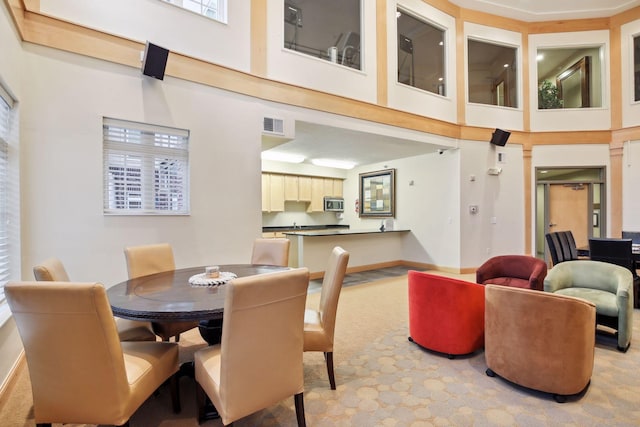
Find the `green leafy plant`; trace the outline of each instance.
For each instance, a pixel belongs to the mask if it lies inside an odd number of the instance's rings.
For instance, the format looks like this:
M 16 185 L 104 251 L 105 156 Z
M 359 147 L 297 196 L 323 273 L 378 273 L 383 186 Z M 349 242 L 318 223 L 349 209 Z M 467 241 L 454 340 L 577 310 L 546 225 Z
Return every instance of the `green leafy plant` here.
M 563 107 L 563 100 L 558 97 L 558 88 L 549 81 L 545 79 L 540 85 L 538 89 L 538 109 L 557 109 Z

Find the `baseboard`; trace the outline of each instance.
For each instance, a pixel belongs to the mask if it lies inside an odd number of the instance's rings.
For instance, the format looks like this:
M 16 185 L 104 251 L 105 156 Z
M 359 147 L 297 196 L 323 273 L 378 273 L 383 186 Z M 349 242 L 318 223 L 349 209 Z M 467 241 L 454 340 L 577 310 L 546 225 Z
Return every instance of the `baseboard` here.
M 400 266 L 410 267 L 419 270 L 432 270 L 457 274 L 466 274 L 475 273 L 476 268 L 465 268 L 463 269 L 439 266 L 431 264 L 402 260 L 395 260 L 386 262 L 350 267 L 347 268 L 347 274 L 380 269 L 385 268 Z M 324 275 L 324 271 L 310 272 L 310 280 L 315 280 L 322 279 Z
M 0 408 L 2 408 L 7 401 L 9 396 L 11 395 L 14 388 L 18 379 L 19 375 L 26 367 L 24 351 L 22 351 L 10 371 L 6 379 L 0 386 Z

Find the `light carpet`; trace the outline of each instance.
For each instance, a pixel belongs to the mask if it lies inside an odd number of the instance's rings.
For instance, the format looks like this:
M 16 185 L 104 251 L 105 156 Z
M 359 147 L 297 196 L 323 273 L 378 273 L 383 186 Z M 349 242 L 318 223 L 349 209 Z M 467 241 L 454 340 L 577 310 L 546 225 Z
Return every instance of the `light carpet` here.
M 550 395 L 521 388 L 496 377 L 487 377 L 483 351 L 453 360 L 425 350 L 407 340 L 407 276 L 344 288 L 340 299 L 336 331 L 334 359 L 338 390 L 330 391 L 322 353 L 305 353 L 305 405 L 307 426 L 533 426 L 639 426 L 640 421 L 640 345 L 633 341 L 628 353 L 619 353 L 611 339 L 598 337 L 595 353 L 595 366 L 590 386 L 581 396 L 573 397 L 563 404 L 556 403 Z M 163 388 L 158 395 L 151 397 L 131 418 L 131 426 L 197 426 L 193 379 L 183 378 L 181 382 L 182 414 L 172 414 L 168 389 Z M 34 426 L 28 374 L 26 370 L 21 375 L 11 396 L 0 408 L 0 426 Z M 293 398 L 233 423 L 238 426 L 296 426 Z M 181 337 L 181 359 L 188 360 L 194 351 L 205 345 L 194 329 Z M 634 335 L 640 341 L 640 310 L 634 312 Z M 314 307 L 320 298 L 318 293 L 309 295 L 308 305 Z M 220 420 L 209 420 L 201 426 L 222 426 Z

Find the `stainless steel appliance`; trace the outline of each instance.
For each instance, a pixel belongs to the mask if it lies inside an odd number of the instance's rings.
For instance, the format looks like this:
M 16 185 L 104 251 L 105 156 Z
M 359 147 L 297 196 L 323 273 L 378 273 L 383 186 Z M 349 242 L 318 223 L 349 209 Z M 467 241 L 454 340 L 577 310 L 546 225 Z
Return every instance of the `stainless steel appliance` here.
M 344 199 L 335 197 L 324 197 L 324 212 L 344 212 Z

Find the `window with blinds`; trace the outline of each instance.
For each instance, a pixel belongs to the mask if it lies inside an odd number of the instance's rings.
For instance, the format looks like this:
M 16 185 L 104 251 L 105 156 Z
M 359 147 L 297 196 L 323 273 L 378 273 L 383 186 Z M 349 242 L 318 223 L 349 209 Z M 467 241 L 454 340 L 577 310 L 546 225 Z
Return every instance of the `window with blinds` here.
M 4 287 L 10 278 L 10 244 L 9 219 L 9 201 L 8 195 L 9 191 L 8 164 L 8 151 L 10 132 L 11 108 L 0 92 L 0 304 L 5 304 Z
M 139 215 L 152 214 L 185 215 L 189 214 L 189 153 L 188 149 L 189 131 L 185 130 L 114 119 L 104 117 L 103 124 L 104 194 L 104 214 Z
M 226 23 L 227 19 L 226 6 L 227 0 L 161 0 L 166 2 L 207 17 L 221 22 Z

